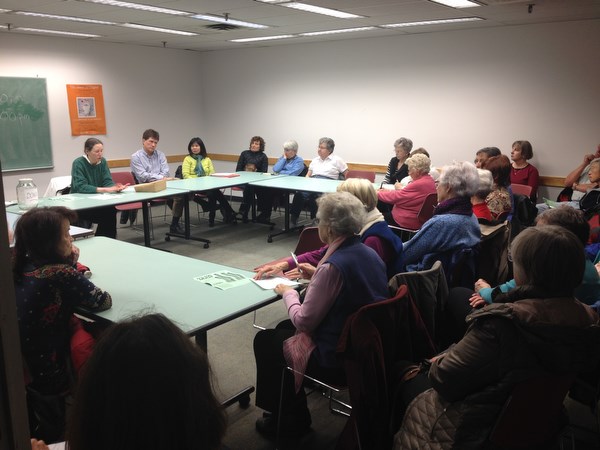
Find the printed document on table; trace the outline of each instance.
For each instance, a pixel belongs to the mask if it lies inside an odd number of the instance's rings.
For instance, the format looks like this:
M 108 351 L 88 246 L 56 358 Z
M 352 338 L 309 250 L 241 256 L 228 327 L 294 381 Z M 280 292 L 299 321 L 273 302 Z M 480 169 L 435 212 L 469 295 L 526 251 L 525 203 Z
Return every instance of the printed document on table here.
M 282 277 L 275 277 L 271 278 L 267 278 L 259 280 L 253 279 L 251 280 L 265 290 L 274 289 L 278 284 L 282 284 L 293 287 L 298 285 L 299 283 L 290 279 Z
M 196 277 L 193 279 L 195 280 L 219 289 L 225 290 L 239 286 L 247 283 L 248 278 L 244 275 L 226 270 L 216 272 L 209 274 Z

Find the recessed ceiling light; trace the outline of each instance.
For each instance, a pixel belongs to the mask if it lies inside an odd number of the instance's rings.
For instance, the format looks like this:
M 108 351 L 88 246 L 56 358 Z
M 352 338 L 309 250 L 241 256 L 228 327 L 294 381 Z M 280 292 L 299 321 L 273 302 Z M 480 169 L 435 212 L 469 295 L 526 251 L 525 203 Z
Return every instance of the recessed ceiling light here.
M 92 38 L 101 37 L 101 35 L 81 33 L 52 30 L 21 27 L 17 27 L 12 29 L 12 31 L 20 31 L 40 33 L 47 34 L 52 34 L 70 36 L 81 37 Z
M 299 35 L 302 36 L 315 36 L 333 34 L 352 32 L 364 31 L 376 29 L 376 27 L 370 26 L 368 27 L 353 28 L 345 29 L 331 30 L 315 32 L 300 33 Z
M 363 18 L 365 17 L 337 10 L 317 6 L 296 2 L 290 2 L 288 3 L 282 3 L 277 5 L 281 6 L 313 13 L 321 14 L 338 18 L 348 19 L 355 18 Z
M 79 22 L 96 24 L 105 25 L 115 25 L 114 22 L 103 21 L 77 17 L 47 14 L 33 12 L 23 11 L 14 11 L 14 14 L 21 15 L 37 17 L 48 18 L 52 19 L 72 21 Z
M 431 25 L 451 23 L 456 23 L 483 20 L 482 18 L 476 17 L 469 17 L 465 18 L 446 19 L 426 21 L 410 22 L 391 24 L 381 25 L 381 27 L 390 28 L 408 27 L 417 26 Z
M 455 8 L 464 8 L 477 7 L 481 6 L 481 5 L 470 0 L 429 0 L 447 6 L 449 6 Z
M 145 30 L 149 31 L 153 31 L 172 34 L 187 36 L 196 36 L 197 34 L 195 33 L 183 31 L 164 28 L 148 26 L 139 24 L 131 23 L 125 23 L 121 24 L 117 24 L 120 26 Z
M 217 16 L 201 14 L 197 14 L 190 16 L 190 18 L 203 20 L 220 23 L 224 23 L 228 24 L 241 26 L 250 28 L 263 29 L 270 28 L 265 25 L 248 22 Z
M 134 3 L 117 0 L 78 0 L 82 1 L 113 6 L 134 9 L 152 12 L 160 13 L 183 16 L 187 16 L 192 13 L 188 12 L 166 8 L 159 7 L 143 4 Z
M 251 38 L 246 38 L 230 40 L 230 42 L 238 42 L 236 43 L 251 42 L 259 41 L 272 40 L 283 39 L 295 37 L 295 35 L 278 35 L 274 36 L 270 36 Z

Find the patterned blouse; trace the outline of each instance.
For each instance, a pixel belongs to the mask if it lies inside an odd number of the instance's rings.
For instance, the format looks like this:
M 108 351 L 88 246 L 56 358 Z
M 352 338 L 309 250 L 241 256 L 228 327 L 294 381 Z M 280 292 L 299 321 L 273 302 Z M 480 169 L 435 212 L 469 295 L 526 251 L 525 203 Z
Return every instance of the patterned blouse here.
M 31 266 L 27 268 L 19 281 L 15 283 L 15 291 L 22 352 L 32 383 L 33 388 L 44 394 L 54 394 L 64 392 L 70 385 L 70 376 L 67 363 L 69 357 L 70 337 L 69 322 L 76 306 L 82 306 L 97 311 L 109 309 L 112 305 L 111 295 L 97 287 L 69 264 L 49 264 L 35 268 Z
M 511 196 L 509 192 L 506 188 L 500 187 L 500 188 L 494 186 L 494 190 L 486 197 L 486 203 L 491 213 L 493 220 L 496 220 L 504 214 L 504 219 L 511 212 L 512 208 L 512 203 Z

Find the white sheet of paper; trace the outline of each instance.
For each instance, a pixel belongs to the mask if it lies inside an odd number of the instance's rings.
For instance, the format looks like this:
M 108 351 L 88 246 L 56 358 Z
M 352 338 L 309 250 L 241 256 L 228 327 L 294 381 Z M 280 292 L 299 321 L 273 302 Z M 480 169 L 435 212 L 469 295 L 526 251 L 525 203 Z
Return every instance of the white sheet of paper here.
M 65 442 L 58 442 L 60 443 L 49 444 L 48 446 L 50 450 L 65 450 Z
M 274 289 L 278 284 L 283 284 L 289 286 L 296 286 L 300 283 L 283 277 L 274 277 L 272 278 L 267 278 L 259 280 L 252 279 L 252 281 L 258 285 L 262 288 L 266 290 L 270 289 Z

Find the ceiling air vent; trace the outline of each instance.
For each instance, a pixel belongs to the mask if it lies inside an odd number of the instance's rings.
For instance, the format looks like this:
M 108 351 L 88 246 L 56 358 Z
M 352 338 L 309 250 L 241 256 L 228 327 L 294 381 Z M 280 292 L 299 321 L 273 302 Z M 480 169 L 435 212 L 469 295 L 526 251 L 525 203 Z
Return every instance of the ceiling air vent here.
M 240 29 L 241 27 L 239 26 L 226 23 L 214 23 L 216 24 L 206 25 L 205 28 L 213 30 L 227 31 Z

